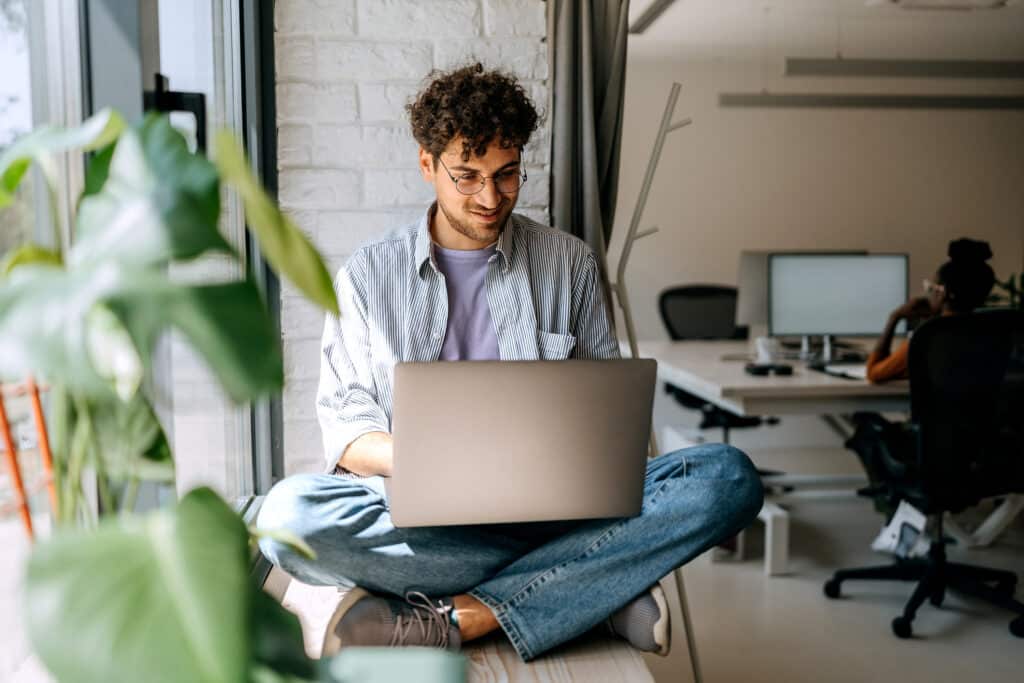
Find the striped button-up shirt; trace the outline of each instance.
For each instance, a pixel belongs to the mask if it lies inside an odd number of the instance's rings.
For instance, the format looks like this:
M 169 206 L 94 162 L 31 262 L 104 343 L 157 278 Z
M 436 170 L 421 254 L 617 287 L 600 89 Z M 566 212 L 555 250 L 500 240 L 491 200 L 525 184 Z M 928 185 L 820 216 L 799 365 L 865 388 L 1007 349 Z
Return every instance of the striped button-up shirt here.
M 391 431 L 394 368 L 397 362 L 438 361 L 449 317 L 445 279 L 435 260 L 428 226 L 433 205 L 418 222 L 357 250 L 341 268 L 334 282 L 342 316 L 327 315 L 323 336 L 317 410 L 328 468 L 332 470 L 348 445 L 364 433 Z M 578 238 L 512 213 L 500 237 L 485 278 L 486 296 L 497 337 L 501 360 L 607 359 L 620 357 L 607 314 L 597 260 L 587 245 Z

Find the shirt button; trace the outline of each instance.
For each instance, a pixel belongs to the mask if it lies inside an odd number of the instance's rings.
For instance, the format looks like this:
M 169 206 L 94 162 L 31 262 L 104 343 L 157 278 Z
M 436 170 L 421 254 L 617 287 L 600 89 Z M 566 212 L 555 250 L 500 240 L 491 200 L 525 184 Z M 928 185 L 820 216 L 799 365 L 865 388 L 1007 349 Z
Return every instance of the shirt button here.
M 433 338 L 436 340 L 441 338 L 441 335 L 437 333 L 433 333 Z

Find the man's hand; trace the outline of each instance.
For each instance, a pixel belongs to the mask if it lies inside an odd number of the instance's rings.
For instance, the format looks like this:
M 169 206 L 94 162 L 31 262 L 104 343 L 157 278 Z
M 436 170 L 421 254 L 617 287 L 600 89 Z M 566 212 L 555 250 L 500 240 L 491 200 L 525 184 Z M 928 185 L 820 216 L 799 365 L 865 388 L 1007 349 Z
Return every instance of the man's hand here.
M 393 444 L 391 435 L 383 432 L 370 432 L 359 437 L 349 444 L 339 460 L 339 465 L 348 471 L 365 476 L 391 476 L 392 472 L 393 452 Z

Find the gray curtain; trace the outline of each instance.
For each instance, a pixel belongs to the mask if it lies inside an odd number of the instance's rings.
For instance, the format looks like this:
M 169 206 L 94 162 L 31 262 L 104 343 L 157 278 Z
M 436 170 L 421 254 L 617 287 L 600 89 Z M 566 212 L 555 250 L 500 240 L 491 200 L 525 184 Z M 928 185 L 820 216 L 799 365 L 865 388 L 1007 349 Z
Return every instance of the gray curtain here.
M 553 55 L 553 92 L 551 211 L 554 226 L 580 237 L 594 250 L 600 263 L 606 291 L 610 299 L 605 255 L 613 225 L 616 203 L 623 113 L 629 0 L 550 0 L 549 33 Z

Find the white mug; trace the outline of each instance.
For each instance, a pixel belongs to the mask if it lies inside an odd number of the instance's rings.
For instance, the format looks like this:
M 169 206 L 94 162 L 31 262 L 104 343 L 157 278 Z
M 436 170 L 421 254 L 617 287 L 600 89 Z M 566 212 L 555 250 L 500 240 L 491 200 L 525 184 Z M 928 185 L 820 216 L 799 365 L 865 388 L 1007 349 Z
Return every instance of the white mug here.
M 780 348 L 778 339 L 766 336 L 760 336 L 755 339 L 756 359 L 757 363 L 770 363 L 775 361 Z

